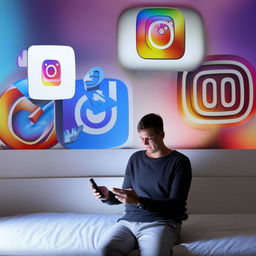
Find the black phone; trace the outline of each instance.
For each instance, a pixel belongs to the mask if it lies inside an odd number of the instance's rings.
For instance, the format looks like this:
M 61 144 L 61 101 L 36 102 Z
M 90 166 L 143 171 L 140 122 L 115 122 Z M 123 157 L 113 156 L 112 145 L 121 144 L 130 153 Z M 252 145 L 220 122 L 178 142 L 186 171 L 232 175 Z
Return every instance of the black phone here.
M 104 195 L 100 190 L 93 178 L 90 178 L 89 180 L 94 188 L 96 189 L 96 193 L 97 191 L 100 195 L 100 198 L 104 198 L 105 196 Z

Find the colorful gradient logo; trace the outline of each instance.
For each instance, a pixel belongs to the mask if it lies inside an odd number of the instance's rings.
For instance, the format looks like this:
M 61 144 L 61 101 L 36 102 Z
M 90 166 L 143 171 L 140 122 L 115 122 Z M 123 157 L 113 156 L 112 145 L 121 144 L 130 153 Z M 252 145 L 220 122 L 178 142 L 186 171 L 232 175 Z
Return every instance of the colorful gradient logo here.
M 47 149 L 57 144 L 57 141 L 54 118 L 54 102 L 52 101 L 47 103 L 35 104 L 28 98 L 28 90 L 27 79 L 23 79 L 18 81 L 12 86 L 3 92 L 0 98 L 0 138 L 8 148 L 17 149 Z
M 45 85 L 52 86 L 56 86 L 60 85 L 61 81 L 61 66 L 58 60 L 44 60 L 42 64 L 42 83 Z
M 136 32 L 136 39 L 137 51 L 140 57 L 148 59 L 177 59 L 181 58 L 184 54 L 185 48 L 185 25 L 184 18 L 181 12 L 175 9 L 157 8 L 151 9 L 144 9 L 140 11 L 137 17 Z
M 255 90 L 254 86 L 255 78 L 255 72 L 249 63 L 240 57 L 236 56 L 210 56 L 197 71 L 179 73 L 178 78 L 178 100 L 183 117 L 194 124 L 207 125 L 238 125 L 248 120 L 255 113 Z

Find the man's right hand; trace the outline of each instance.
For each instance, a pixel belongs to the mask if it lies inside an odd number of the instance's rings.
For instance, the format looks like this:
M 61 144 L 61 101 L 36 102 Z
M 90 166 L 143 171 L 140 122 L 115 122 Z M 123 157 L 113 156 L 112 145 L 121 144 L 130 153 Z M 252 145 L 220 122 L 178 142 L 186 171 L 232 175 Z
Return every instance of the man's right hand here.
M 104 195 L 104 197 L 100 197 L 100 192 L 99 194 L 93 186 L 92 187 L 92 191 L 94 195 L 97 199 L 104 200 L 108 201 L 109 199 L 109 189 L 108 191 L 107 187 L 103 186 L 98 186 L 100 190 Z

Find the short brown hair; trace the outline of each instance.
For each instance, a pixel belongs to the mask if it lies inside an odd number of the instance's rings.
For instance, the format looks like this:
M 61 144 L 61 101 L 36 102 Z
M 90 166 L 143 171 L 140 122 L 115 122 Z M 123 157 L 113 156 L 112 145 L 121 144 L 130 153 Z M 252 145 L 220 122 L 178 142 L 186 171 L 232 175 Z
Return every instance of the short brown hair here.
M 144 129 L 153 128 L 156 133 L 159 134 L 159 133 L 164 131 L 163 126 L 163 120 L 161 116 L 157 114 L 151 113 L 142 117 L 137 126 L 138 133 L 139 132 Z

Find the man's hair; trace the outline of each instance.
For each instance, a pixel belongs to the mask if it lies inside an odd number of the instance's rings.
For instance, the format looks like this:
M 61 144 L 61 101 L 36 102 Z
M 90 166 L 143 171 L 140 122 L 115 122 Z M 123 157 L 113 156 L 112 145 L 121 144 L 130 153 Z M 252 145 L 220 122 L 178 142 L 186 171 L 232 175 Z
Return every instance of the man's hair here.
M 159 134 L 159 133 L 164 131 L 163 126 L 163 120 L 160 115 L 152 113 L 151 113 L 142 117 L 137 126 L 137 128 L 138 132 L 139 132 L 144 129 L 153 128 L 156 133 Z

